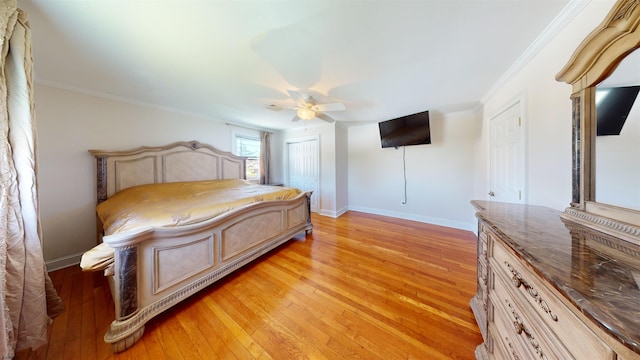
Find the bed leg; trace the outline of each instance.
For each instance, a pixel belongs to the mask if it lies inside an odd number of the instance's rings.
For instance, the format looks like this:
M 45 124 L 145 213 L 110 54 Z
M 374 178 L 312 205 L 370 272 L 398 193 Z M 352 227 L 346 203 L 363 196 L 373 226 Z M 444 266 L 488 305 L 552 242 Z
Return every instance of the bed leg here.
M 142 327 L 138 329 L 133 333 L 125 338 L 122 339 L 115 342 L 111 343 L 111 349 L 113 353 L 117 353 L 122 352 L 132 347 L 142 336 L 144 332 L 145 328 L 143 325 Z M 105 340 L 106 342 L 109 335 L 109 331 L 105 336 Z
M 311 198 L 312 192 L 308 191 L 306 195 L 306 200 L 307 224 L 307 229 L 305 230 L 305 234 L 307 235 L 311 235 L 312 233 L 313 225 L 311 221 Z

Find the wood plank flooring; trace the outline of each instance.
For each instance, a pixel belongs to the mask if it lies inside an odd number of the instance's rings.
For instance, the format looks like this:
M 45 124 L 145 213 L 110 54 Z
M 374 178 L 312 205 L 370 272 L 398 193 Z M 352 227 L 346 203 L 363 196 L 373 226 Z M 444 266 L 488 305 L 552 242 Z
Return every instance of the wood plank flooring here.
M 23 351 L 16 359 L 378 359 L 474 359 L 473 351 L 482 340 L 468 303 L 476 289 L 476 240 L 473 233 L 421 223 L 349 211 L 337 219 L 313 215 L 314 230 L 312 235 L 298 237 L 150 321 L 141 340 L 132 348 L 120 354 L 112 354 L 108 345 L 103 342 L 103 336 L 113 317 L 113 305 L 107 283 L 100 273 L 84 273 L 73 267 L 52 272 L 51 277 L 67 307 L 67 312 L 55 319 L 49 330 L 50 344 L 36 351 Z

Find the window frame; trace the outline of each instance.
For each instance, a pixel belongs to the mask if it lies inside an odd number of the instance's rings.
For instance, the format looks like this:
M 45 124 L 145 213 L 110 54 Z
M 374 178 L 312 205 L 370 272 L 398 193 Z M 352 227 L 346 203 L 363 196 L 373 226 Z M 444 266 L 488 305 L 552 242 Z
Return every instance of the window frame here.
M 260 154 L 261 140 L 260 136 L 256 136 L 248 134 L 238 133 L 233 133 L 233 144 L 234 154 L 240 156 L 245 157 L 246 161 L 245 162 L 246 167 L 245 174 L 247 180 L 252 181 L 259 181 L 260 177 Z M 256 142 L 258 147 L 257 152 L 257 157 L 252 154 L 247 155 L 243 150 L 240 143 L 243 140 Z

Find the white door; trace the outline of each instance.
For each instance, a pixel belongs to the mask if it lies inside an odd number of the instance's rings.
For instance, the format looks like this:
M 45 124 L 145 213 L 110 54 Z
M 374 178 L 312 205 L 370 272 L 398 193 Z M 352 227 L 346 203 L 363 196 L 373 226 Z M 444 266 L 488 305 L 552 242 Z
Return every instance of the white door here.
M 306 191 L 313 191 L 311 198 L 311 211 L 318 212 L 319 184 L 319 148 L 317 139 L 313 139 L 303 141 L 287 142 L 288 164 L 288 171 L 289 177 L 288 185 Z
M 519 101 L 514 104 L 494 117 L 490 119 L 490 188 L 489 193 L 491 200 L 514 203 L 525 203 L 525 197 L 524 189 L 525 179 L 524 132 L 521 113 L 521 104 Z

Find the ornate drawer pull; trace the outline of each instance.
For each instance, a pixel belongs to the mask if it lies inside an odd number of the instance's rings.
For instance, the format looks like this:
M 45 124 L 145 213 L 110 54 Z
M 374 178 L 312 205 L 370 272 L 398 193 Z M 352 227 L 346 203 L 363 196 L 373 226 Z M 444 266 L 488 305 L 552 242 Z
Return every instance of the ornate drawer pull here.
M 520 335 L 524 332 L 528 337 L 531 337 L 531 335 L 522 322 L 519 321 L 519 318 L 517 318 L 513 323 L 515 330 L 518 335 Z
M 518 313 L 517 313 L 508 300 L 505 300 L 514 318 L 513 324 L 516 332 L 518 335 L 522 335 L 524 333 L 529 343 L 533 348 L 538 355 L 538 358 L 542 360 L 546 360 L 547 358 L 542 349 L 540 345 L 524 324 Z
M 533 297 L 538 304 L 550 317 L 554 321 L 558 321 L 558 317 L 552 312 L 548 304 L 543 300 L 539 294 L 531 285 L 526 282 L 523 277 L 511 264 L 506 261 L 504 262 L 512 274 L 512 281 L 515 287 L 519 288 L 523 286 L 529 295 Z
M 520 360 L 519 355 L 518 357 L 517 353 L 512 344 L 506 336 L 505 339 L 506 340 L 511 351 L 511 353 L 514 359 L 516 360 Z

